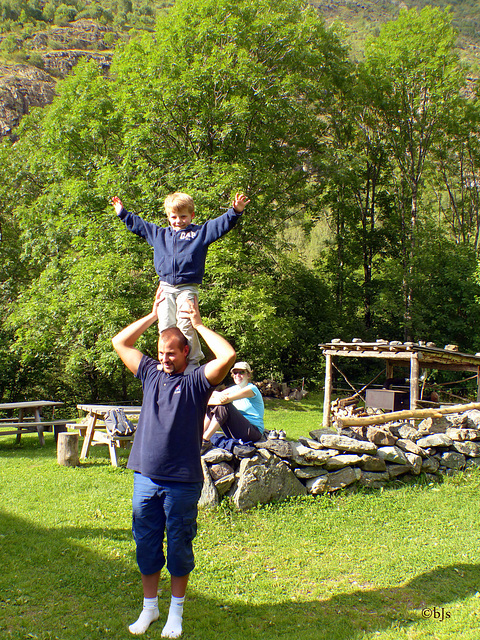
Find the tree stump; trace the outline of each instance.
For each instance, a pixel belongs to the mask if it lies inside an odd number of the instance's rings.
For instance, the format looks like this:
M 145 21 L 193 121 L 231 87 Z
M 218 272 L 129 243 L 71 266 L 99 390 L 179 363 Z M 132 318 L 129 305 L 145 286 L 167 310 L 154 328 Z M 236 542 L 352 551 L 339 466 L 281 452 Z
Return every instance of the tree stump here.
M 70 432 L 62 432 L 58 434 L 57 447 L 57 462 L 62 465 L 74 467 L 79 465 L 79 452 L 78 450 L 79 434 Z

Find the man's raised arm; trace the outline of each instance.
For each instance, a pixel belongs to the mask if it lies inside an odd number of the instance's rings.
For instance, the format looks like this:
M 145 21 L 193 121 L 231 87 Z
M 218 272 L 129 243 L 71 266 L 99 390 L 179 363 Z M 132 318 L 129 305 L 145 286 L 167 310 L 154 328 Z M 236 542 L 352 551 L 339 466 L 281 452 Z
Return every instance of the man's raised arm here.
M 199 311 L 197 298 L 195 296 L 195 301 L 187 300 L 189 308 L 180 310 L 182 314 L 189 317 L 195 330 L 201 335 L 215 356 L 214 360 L 208 362 L 205 366 L 205 374 L 212 387 L 221 383 L 235 362 L 236 357 L 236 353 L 232 346 L 221 336 L 203 324 Z
M 157 319 L 157 307 L 162 299 L 163 291 L 159 288 L 156 295 L 152 310 L 148 315 L 134 322 L 125 328 L 112 338 L 112 343 L 115 350 L 129 370 L 135 375 L 143 355 L 134 345 L 138 339 Z

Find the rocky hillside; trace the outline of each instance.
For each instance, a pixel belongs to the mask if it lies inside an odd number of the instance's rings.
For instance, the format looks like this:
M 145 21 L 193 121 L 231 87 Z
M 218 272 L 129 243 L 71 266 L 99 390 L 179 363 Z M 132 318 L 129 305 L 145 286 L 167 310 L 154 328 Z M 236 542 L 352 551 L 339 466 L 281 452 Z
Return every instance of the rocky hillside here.
M 34 106 L 42 107 L 51 102 L 55 94 L 55 81 L 69 73 L 81 58 L 92 59 L 98 62 L 102 69 L 107 73 L 111 63 L 114 45 L 121 36 L 113 31 L 111 27 L 99 24 L 92 20 L 79 20 L 64 27 L 55 27 L 36 33 L 29 39 L 23 43 L 31 53 L 30 58 L 34 59 L 37 66 L 26 63 L 0 64 L 0 136 L 10 136 L 21 119 Z
M 127 29 L 122 31 L 97 20 L 83 18 L 61 26 L 52 25 L 40 31 L 36 30 L 41 22 L 37 22 L 30 36 L 23 31 L 21 36 L 16 32 L 3 32 L 0 36 L 0 53 L 7 51 L 20 52 L 6 57 L 12 62 L 0 61 L 0 137 L 12 135 L 21 118 L 34 106 L 44 106 L 53 100 L 56 80 L 70 72 L 81 58 L 95 59 L 106 73 L 110 66 L 114 48 L 119 39 L 129 38 Z M 380 24 L 396 17 L 401 8 L 421 7 L 428 4 L 444 8 L 448 5 L 442 0 L 368 0 L 362 2 L 355 0 L 308 0 L 316 7 L 328 23 L 338 21 L 345 25 L 354 56 L 361 56 L 364 40 L 367 35 L 375 33 Z M 459 45 L 469 59 L 478 59 L 480 48 L 480 7 L 465 0 L 456 0 L 452 4 L 453 21 L 459 32 Z

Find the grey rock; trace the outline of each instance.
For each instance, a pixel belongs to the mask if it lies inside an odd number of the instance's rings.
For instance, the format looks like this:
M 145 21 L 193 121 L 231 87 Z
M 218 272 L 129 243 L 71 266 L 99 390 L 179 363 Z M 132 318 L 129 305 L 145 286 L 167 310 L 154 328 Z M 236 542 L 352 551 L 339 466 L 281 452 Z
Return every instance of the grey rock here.
M 398 438 L 389 431 L 389 430 L 372 426 L 363 426 L 361 427 L 352 427 L 352 431 L 363 440 L 367 440 L 378 446 L 394 445 Z
M 405 423 L 396 429 L 400 438 L 405 439 L 411 440 L 415 440 L 418 434 L 418 430 L 408 423 Z
M 407 439 L 397 439 L 396 445 L 405 452 L 413 453 L 413 454 L 421 456 L 422 458 L 426 457 L 426 453 L 419 445 L 412 441 Z
M 319 429 L 310 431 L 309 434 L 311 438 L 319 442 L 322 435 L 337 435 L 336 431 L 326 428 L 321 428 Z
M 258 453 L 261 458 L 267 461 L 270 461 L 277 457 L 270 451 L 264 448 L 259 448 Z
M 358 465 L 363 471 L 368 472 L 384 472 L 386 469 L 386 465 L 385 461 L 381 458 L 377 456 L 373 456 L 366 454 L 364 454 L 359 461 Z
M 445 417 L 450 424 L 449 428 L 468 428 L 468 419 L 466 414 L 449 414 L 445 416 Z
M 309 467 L 300 467 L 293 470 L 294 474 L 301 480 L 308 480 L 314 478 L 316 478 L 325 473 L 325 469 L 322 467 L 316 467 L 313 466 Z
M 411 470 L 414 475 L 419 475 L 422 470 L 422 463 L 423 459 L 422 456 L 410 452 L 406 452 L 405 455 L 408 461 L 411 466 Z
M 388 464 L 387 467 L 387 471 L 389 475 L 392 479 L 405 474 L 411 471 L 411 467 L 407 465 L 399 464 Z
M 328 471 L 333 471 L 338 470 L 347 466 L 352 466 L 357 464 L 361 461 L 361 457 L 356 454 L 345 454 L 333 456 L 327 460 L 324 466 Z
M 329 474 L 327 480 L 327 491 L 333 492 L 348 486 L 359 480 L 362 476 L 362 472 L 360 469 L 352 467 L 347 467 L 339 471 Z
M 435 434 L 428 435 L 417 440 L 416 444 L 421 447 L 425 449 L 430 448 L 449 447 L 454 443 L 449 437 L 442 433 Z
M 324 447 L 316 440 L 304 437 L 300 437 L 298 440 L 299 443 L 309 448 L 317 450 L 323 449 Z
M 286 463 L 280 462 L 279 464 L 267 465 L 255 465 L 247 469 L 238 482 L 238 486 L 233 497 L 234 503 L 240 511 L 247 510 L 258 504 L 263 504 L 272 501 L 276 501 L 284 499 L 288 497 L 306 495 L 307 491 L 306 487 L 301 483 Z
M 320 443 L 326 447 L 345 452 L 364 454 L 375 454 L 377 451 L 377 447 L 373 443 L 360 441 L 348 437 L 328 434 L 324 434 L 320 436 Z
M 466 459 L 464 455 L 460 453 L 447 451 L 443 454 L 441 462 L 447 469 L 460 469 L 464 468 L 466 463 Z
M 423 420 L 419 423 L 418 427 L 418 431 L 423 434 L 436 434 L 445 433 L 446 429 L 452 426 L 450 421 L 444 416 L 440 417 L 430 417 Z
M 258 464 L 260 464 L 263 459 L 261 456 L 258 455 L 251 458 L 245 458 L 241 459 L 240 464 L 238 469 L 238 473 L 239 477 L 244 474 L 247 469 Z
M 359 484 L 366 487 L 373 488 L 380 488 L 384 486 L 390 479 L 388 472 L 379 473 L 369 472 L 364 472 L 359 480 Z
M 467 419 L 467 427 L 470 428 L 476 429 L 480 429 L 480 410 L 469 410 L 463 415 L 466 415 Z
M 309 493 L 313 495 L 318 495 L 323 493 L 326 491 L 328 483 L 328 475 L 323 475 L 307 480 L 306 487 Z
M 480 439 L 480 431 L 475 429 L 463 428 L 452 428 L 447 429 L 446 434 L 449 437 L 454 441 L 470 441 Z
M 377 455 L 382 459 L 388 462 L 403 465 L 408 465 L 408 460 L 405 455 L 405 454 L 399 447 L 393 446 L 388 446 L 386 447 L 380 447 L 377 452 Z
M 277 440 L 266 440 L 265 442 L 257 443 L 256 442 L 256 446 L 262 449 L 266 449 L 281 458 L 291 459 L 293 455 L 293 451 L 291 443 L 289 441 Z
M 225 462 L 232 460 L 233 454 L 225 449 L 217 448 L 213 448 L 209 450 L 202 456 L 205 462 L 209 464 L 213 464 Z
M 223 476 L 214 483 L 218 493 L 220 497 L 226 494 L 231 488 L 235 481 L 235 474 L 231 472 L 231 474 Z
M 218 505 L 220 500 L 218 492 L 210 475 L 208 467 L 205 461 L 201 457 L 202 471 L 203 469 L 204 481 L 202 491 L 198 504 L 199 507 L 214 507 Z
M 229 464 L 225 462 L 220 462 L 222 463 L 217 463 L 210 466 L 209 471 L 213 481 L 215 483 L 223 477 L 229 475 L 234 474 L 234 470 Z
M 480 444 L 475 442 L 468 441 L 460 442 L 455 442 L 452 444 L 456 451 L 466 456 L 474 458 L 480 456 Z
M 326 450 L 315 450 L 298 443 L 291 443 L 292 449 L 292 458 L 294 462 L 300 466 L 306 466 L 310 465 L 315 466 L 321 466 L 331 457 L 331 453 Z
M 438 471 L 439 467 L 439 461 L 435 458 L 430 456 L 422 460 L 422 472 L 431 473 L 435 473 Z

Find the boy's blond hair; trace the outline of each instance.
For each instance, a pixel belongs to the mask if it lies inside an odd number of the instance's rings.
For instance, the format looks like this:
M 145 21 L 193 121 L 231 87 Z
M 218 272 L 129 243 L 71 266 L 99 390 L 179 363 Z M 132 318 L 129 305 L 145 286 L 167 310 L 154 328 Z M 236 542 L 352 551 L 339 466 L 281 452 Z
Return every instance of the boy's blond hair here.
M 170 194 L 166 197 L 164 202 L 164 206 L 167 216 L 173 212 L 177 212 L 183 209 L 187 209 L 188 212 L 194 214 L 194 201 L 192 197 L 185 193 L 179 192 L 175 192 Z

